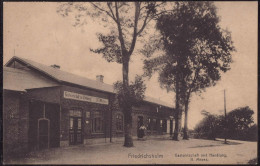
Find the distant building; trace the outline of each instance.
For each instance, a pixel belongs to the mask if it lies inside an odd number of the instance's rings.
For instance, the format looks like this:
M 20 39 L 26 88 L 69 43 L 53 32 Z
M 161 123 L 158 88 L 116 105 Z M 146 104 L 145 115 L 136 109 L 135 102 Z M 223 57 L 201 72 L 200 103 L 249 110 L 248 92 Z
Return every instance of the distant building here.
M 115 92 L 112 85 L 105 84 L 103 75 L 97 75 L 97 80 L 93 80 L 75 75 L 61 70 L 62 66 L 56 65 L 47 66 L 30 60 L 28 60 L 15 56 L 9 60 L 3 68 L 3 128 L 4 154 L 53 147 L 58 147 L 79 144 L 90 144 L 112 140 L 115 141 L 124 136 L 124 117 L 123 113 L 118 107 L 117 101 L 115 98 Z M 146 97 L 143 103 L 138 107 L 132 107 L 132 134 L 136 137 L 138 128 L 143 124 L 147 127 L 147 135 L 162 134 L 170 133 L 170 116 L 173 116 L 173 107 L 166 103 L 152 98 Z

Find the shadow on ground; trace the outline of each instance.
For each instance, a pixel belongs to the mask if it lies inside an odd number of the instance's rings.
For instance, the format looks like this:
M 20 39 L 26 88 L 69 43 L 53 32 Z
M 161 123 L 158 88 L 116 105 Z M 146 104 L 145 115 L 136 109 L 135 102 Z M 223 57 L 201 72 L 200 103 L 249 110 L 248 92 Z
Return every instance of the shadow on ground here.
M 200 148 L 213 147 L 217 146 L 232 145 L 238 145 L 242 143 L 240 143 L 231 141 L 227 141 L 227 144 L 224 144 L 224 141 L 218 140 L 213 140 L 215 141 L 220 143 L 221 144 L 211 145 L 202 145 L 191 147 L 188 148 Z

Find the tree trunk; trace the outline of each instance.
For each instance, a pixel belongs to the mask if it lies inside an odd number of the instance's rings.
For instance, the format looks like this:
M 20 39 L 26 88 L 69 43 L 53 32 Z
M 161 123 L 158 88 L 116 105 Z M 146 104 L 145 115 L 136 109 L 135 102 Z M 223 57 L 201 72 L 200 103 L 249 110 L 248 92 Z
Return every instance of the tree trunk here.
M 123 69 L 123 105 L 124 121 L 124 129 L 125 137 L 124 146 L 127 147 L 133 147 L 133 142 L 131 130 L 132 128 L 132 117 L 131 113 L 132 109 L 132 105 L 129 101 L 129 81 L 128 77 L 129 67 L 129 60 L 128 56 L 124 56 L 122 67 Z
M 184 129 L 183 133 L 184 131 L 183 135 L 184 133 L 183 138 L 184 139 L 188 140 L 189 139 L 188 132 L 188 128 L 187 124 L 188 120 L 188 102 L 190 101 L 186 101 L 185 104 L 185 116 Z
M 180 140 L 178 139 L 179 133 L 179 126 L 180 128 L 179 123 L 179 117 L 181 112 L 179 104 L 180 99 L 179 96 L 180 98 L 179 85 L 179 81 L 180 80 L 176 79 L 176 102 L 175 106 L 176 104 L 176 108 L 175 112 L 176 110 L 175 117 L 175 125 L 174 134 L 172 138 L 172 139 L 176 141 Z
M 124 111 L 124 118 L 125 116 L 124 122 L 125 120 L 124 127 L 125 135 L 124 146 L 127 147 L 133 147 L 133 142 L 131 130 L 132 128 L 132 121 L 131 112 L 131 108 L 126 108 L 125 106 Z
M 171 118 L 170 123 L 170 135 L 172 138 L 173 132 L 173 120 Z

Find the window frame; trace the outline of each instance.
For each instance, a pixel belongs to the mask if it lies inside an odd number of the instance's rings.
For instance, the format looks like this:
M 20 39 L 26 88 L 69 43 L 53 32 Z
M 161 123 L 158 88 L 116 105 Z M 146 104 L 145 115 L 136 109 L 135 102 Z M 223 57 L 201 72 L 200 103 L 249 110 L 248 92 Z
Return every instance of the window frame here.
M 104 113 L 100 110 L 95 110 L 91 112 L 91 133 L 102 133 L 106 132 L 104 130 Z M 97 126 L 99 126 L 99 129 L 97 129 Z M 98 113 L 100 115 L 97 115 L 97 111 Z M 99 125 L 96 124 L 100 123 L 99 124 Z
M 151 131 L 152 127 L 152 119 L 153 118 L 149 117 L 147 119 L 147 130 L 150 131 Z
M 124 118 L 123 114 L 119 113 L 117 113 L 116 116 L 115 120 L 116 118 L 115 122 L 117 122 L 115 124 L 116 128 L 116 132 L 123 132 L 124 130 Z M 121 129 L 118 129 L 118 125 L 120 122 Z M 121 119 L 119 118 L 117 117 L 121 117 Z

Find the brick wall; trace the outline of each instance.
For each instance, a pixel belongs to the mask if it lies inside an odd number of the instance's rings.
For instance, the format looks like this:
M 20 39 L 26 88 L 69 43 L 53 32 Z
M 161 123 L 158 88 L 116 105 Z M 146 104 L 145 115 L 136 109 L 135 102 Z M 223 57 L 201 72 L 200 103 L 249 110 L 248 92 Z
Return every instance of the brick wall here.
M 19 124 L 19 139 L 21 147 L 21 149 L 28 149 L 28 137 L 29 121 L 28 116 L 29 118 L 29 102 L 27 94 L 26 93 L 20 97 L 20 106 L 19 113 L 20 117 Z
M 28 101 L 25 94 L 21 94 L 20 92 L 16 92 L 4 90 L 3 97 L 4 98 L 3 105 L 3 136 L 4 158 L 7 157 L 7 158 L 27 151 L 28 143 Z
M 60 103 L 60 87 L 47 87 L 49 88 L 44 88 L 34 89 L 28 90 L 28 97 L 31 99 L 33 99 L 45 102 L 56 103 Z
M 153 122 L 151 130 L 146 130 L 146 134 L 149 135 L 159 134 L 163 134 L 163 129 L 160 125 L 160 120 L 167 120 L 171 119 L 168 117 L 173 114 L 173 109 L 171 109 L 167 107 L 160 106 L 150 103 L 144 102 L 141 106 L 135 107 L 133 107 L 132 118 L 132 135 L 136 136 L 138 128 L 137 129 L 138 121 L 138 116 L 142 116 L 143 118 L 143 122 L 146 127 L 148 126 L 148 118 L 152 118 L 151 119 L 152 122 L 154 118 L 158 120 L 158 122 L 159 123 L 155 124 Z M 158 113 L 157 110 L 157 106 L 158 108 Z
M 76 88 L 77 87 L 63 86 L 59 87 L 55 87 L 29 90 L 27 95 L 23 94 L 5 91 L 4 96 L 4 144 L 5 152 L 17 151 L 17 152 L 26 150 L 28 146 L 29 110 L 28 105 L 29 99 L 33 99 L 41 101 L 60 104 L 60 146 L 67 146 L 69 139 L 69 110 L 74 109 L 78 109 L 82 111 L 82 132 L 85 144 L 92 143 L 89 139 L 96 138 L 107 138 L 108 141 L 112 132 L 112 138 L 123 137 L 125 132 L 116 130 L 116 115 L 123 115 L 123 113 L 119 108 L 114 94 L 110 94 L 93 90 Z M 159 111 L 157 113 L 157 105 L 146 102 L 145 101 L 142 105 L 133 108 L 132 117 L 132 135 L 137 136 L 137 124 L 138 116 L 142 116 L 143 118 L 144 125 L 147 126 L 147 118 L 158 119 L 169 119 L 169 116 L 172 115 L 172 109 L 164 107 L 158 107 Z M 97 110 L 104 112 L 104 133 L 98 134 L 91 132 L 91 119 L 86 119 L 86 112 L 88 111 L 91 113 Z M 63 98 L 64 91 L 68 91 L 85 95 L 109 99 L 109 105 L 93 103 Z M 157 126 L 156 130 L 147 132 L 148 135 L 153 134 L 162 134 L 161 128 Z M 111 113 L 112 115 L 112 124 L 111 121 Z M 12 115 L 12 118 L 9 116 Z
M 82 89 L 74 87 L 68 86 L 62 86 L 60 91 L 61 107 L 62 111 L 61 112 L 61 135 L 62 133 L 61 139 L 62 141 L 69 140 L 69 110 L 74 110 L 72 109 L 81 110 L 82 112 L 82 131 L 83 137 L 84 139 L 109 137 L 110 131 L 110 108 L 109 110 L 110 105 L 100 104 L 96 103 L 92 103 L 84 101 L 69 99 L 64 98 L 64 91 L 67 91 L 80 94 L 85 95 L 107 99 L 109 99 L 109 94 L 87 89 Z M 92 133 L 91 130 L 91 117 L 90 118 L 86 118 L 86 112 L 90 112 L 91 116 L 94 111 L 102 111 L 104 116 L 104 122 L 103 120 L 104 126 L 104 133 Z

